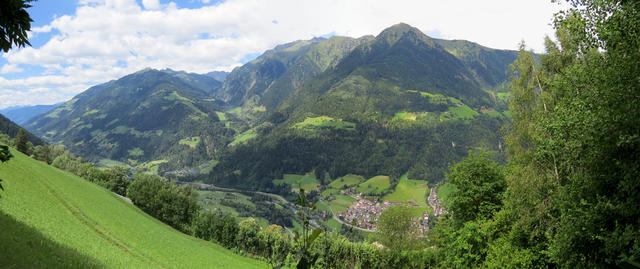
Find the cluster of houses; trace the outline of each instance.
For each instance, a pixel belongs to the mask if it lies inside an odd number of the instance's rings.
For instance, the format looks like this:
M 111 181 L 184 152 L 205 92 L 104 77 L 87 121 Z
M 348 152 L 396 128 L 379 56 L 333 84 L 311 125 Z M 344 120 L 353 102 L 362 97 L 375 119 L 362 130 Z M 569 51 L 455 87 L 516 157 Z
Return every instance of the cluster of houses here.
M 386 200 L 382 203 L 378 202 L 374 202 L 369 200 L 361 198 L 353 202 L 346 211 L 337 213 L 338 217 L 345 222 L 352 224 L 358 227 L 371 230 L 375 230 L 376 227 L 375 224 L 383 211 L 387 209 L 390 206 L 394 204 Z M 360 198 L 360 195 L 355 196 Z
M 437 192 L 436 194 L 435 188 L 431 188 L 430 193 L 428 199 L 429 206 L 433 209 L 434 215 L 436 218 L 443 214 L 447 213 L 447 212 L 441 205 L 441 200 L 437 199 Z
M 346 194 L 358 200 L 353 202 L 346 211 L 337 213 L 337 216 L 343 221 L 363 229 L 374 230 L 376 229 L 376 223 L 384 210 L 394 205 L 400 205 L 403 203 L 397 203 L 386 200 L 382 202 L 376 202 L 362 198 L 362 193 L 353 194 L 348 190 L 342 190 L 340 194 Z M 441 206 L 441 200 L 437 199 L 437 194 L 435 188 L 431 188 L 428 198 L 428 203 L 433 211 L 433 215 L 437 218 L 441 215 L 448 212 Z M 415 225 L 420 233 L 427 233 L 429 230 L 429 220 L 430 214 L 428 210 L 419 217 L 414 218 Z M 408 201 L 408 206 L 419 206 L 418 204 L 412 201 Z

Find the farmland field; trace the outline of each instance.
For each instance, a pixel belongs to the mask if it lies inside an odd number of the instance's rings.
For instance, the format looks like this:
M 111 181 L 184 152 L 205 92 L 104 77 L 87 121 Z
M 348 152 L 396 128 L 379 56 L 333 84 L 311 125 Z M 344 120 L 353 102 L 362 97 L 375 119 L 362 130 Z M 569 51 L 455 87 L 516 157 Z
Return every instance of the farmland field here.
M 272 181 L 276 185 L 286 184 L 290 186 L 292 190 L 296 190 L 300 187 L 304 189 L 308 192 L 315 190 L 317 191 L 319 182 L 312 173 L 308 173 L 304 175 L 288 174 L 284 174 L 283 179 L 277 179 Z M 299 182 L 300 186 L 297 186 Z
M 330 207 L 334 214 L 338 214 L 336 213 L 341 212 L 348 210 L 346 209 L 357 200 L 349 196 L 343 195 L 335 195 L 335 200 L 331 200 L 329 204 Z
M 15 157 L 6 163 L 0 164 L 0 177 L 5 190 L 0 193 L 0 254 L 0 268 L 202 268 L 247 268 L 258 267 L 265 268 L 266 264 L 236 254 L 216 244 L 186 235 L 153 218 L 109 191 L 73 175 L 32 159 L 16 151 L 11 151 Z
M 412 201 L 423 207 L 427 207 L 426 198 L 428 194 L 426 181 L 416 180 L 412 180 L 408 179 L 406 174 L 401 177 L 401 178 L 393 192 L 387 195 L 382 199 L 387 200 L 394 202 L 398 202 L 407 203 L 408 201 Z
M 388 176 L 375 176 L 359 185 L 356 190 L 357 192 L 361 192 L 367 194 L 369 193 L 374 194 L 379 194 L 390 187 L 390 183 L 389 178 Z

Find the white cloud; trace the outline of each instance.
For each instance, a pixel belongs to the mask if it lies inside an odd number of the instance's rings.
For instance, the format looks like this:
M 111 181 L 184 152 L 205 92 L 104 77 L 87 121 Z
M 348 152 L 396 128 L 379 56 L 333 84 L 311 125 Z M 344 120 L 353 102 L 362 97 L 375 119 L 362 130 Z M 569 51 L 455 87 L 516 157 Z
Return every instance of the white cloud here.
M 142 0 L 143 5 L 145 8 L 146 9 L 159 9 L 160 7 L 160 5 L 159 0 Z
M 466 39 L 490 47 L 514 50 L 523 38 L 535 51 L 542 52 L 543 36 L 552 33 L 549 24 L 556 5 L 542 1 L 508 0 L 485 1 L 365 0 L 339 0 L 317 1 L 285 0 L 232 0 L 196 9 L 179 8 L 174 2 L 164 5 L 157 0 L 142 0 L 142 7 L 134 0 L 81 0 L 75 14 L 57 17 L 50 24 L 33 29 L 33 33 L 57 33 L 45 44 L 36 48 L 29 47 L 10 51 L 2 56 L 9 62 L 1 67 L 0 74 L 20 71 L 19 65 L 35 65 L 44 68 L 45 72 L 22 79 L 7 79 L 0 77 L 0 108 L 17 102 L 15 98 L 25 98 L 24 103 L 36 104 L 44 98 L 30 98 L 34 88 L 40 89 L 39 95 L 46 95 L 41 90 L 50 89 L 51 99 L 71 97 L 92 85 L 114 79 L 146 67 L 165 68 L 195 72 L 206 72 L 214 70 L 232 70 L 246 54 L 260 53 L 282 43 L 331 33 L 355 37 L 371 34 L 376 35 L 385 28 L 399 22 L 406 22 L 426 32 L 440 33 L 445 39 Z M 5 98 L 11 92 L 15 97 Z
M 0 69 L 0 74 L 15 73 L 25 71 L 17 65 L 15 64 L 4 64 Z

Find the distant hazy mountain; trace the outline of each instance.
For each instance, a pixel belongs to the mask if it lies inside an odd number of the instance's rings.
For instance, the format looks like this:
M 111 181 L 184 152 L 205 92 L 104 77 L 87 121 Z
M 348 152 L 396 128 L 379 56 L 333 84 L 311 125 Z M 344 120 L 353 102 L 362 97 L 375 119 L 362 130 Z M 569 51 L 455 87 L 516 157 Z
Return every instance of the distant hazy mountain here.
M 212 158 L 215 153 L 225 147 L 233 135 L 233 131 L 229 131 L 216 113 L 221 110 L 222 104 L 211 97 L 219 88 L 221 83 L 209 76 L 168 70 L 145 69 L 116 80 L 92 87 L 55 109 L 30 121 L 29 128 L 49 141 L 66 145 L 69 150 L 83 157 L 96 162 L 105 159 L 120 161 L 133 165 L 152 160 L 166 160 L 171 167 L 182 167 L 194 165 Z
M 61 102 L 57 104 L 49 105 L 45 105 L 25 106 L 11 107 L 0 110 L 2 114 L 17 124 L 22 125 L 28 122 L 32 118 L 39 115 L 46 113 L 62 104 Z
M 254 188 L 269 188 L 273 179 L 288 173 L 303 174 L 314 170 L 318 178 L 335 178 L 351 173 L 367 176 L 389 175 L 396 179 L 408 171 L 410 178 L 437 182 L 442 180 L 448 164 L 464 157 L 469 149 L 481 148 L 498 151 L 501 139 L 498 131 L 508 114 L 504 100 L 496 99 L 496 93 L 508 76 L 508 65 L 518 57 L 516 51 L 494 50 L 468 41 L 449 41 L 430 38 L 417 29 L 405 24 L 398 24 L 384 30 L 375 38 L 360 38 L 361 43 L 344 50 L 345 55 L 337 58 L 323 69 L 303 64 L 293 69 L 293 58 L 304 59 L 312 49 L 326 45 L 328 41 L 297 43 L 263 56 L 231 73 L 219 94 L 227 94 L 230 102 L 240 102 L 253 93 L 259 97 L 253 102 L 265 104 L 273 110 L 256 131 L 261 134 L 247 144 L 229 149 L 210 176 L 205 179 L 216 183 Z M 313 74 L 301 84 L 294 87 L 274 86 L 286 72 L 309 73 Z M 245 83 L 254 86 L 248 91 L 229 91 L 232 82 L 248 79 Z M 240 76 L 238 70 L 250 68 L 263 71 L 248 74 L 264 74 L 258 80 L 255 75 Z M 289 51 L 291 56 L 289 60 L 274 60 L 276 52 Z M 273 102 L 269 101 L 269 92 L 284 92 Z M 256 65 L 271 60 L 270 65 Z
M 205 75 L 209 76 L 219 81 L 220 82 L 224 82 L 229 73 L 230 72 L 220 71 L 213 71 L 206 74 Z
M 0 115 L 0 133 L 7 134 L 9 137 L 14 138 L 22 127 L 12 121 L 6 117 L 1 114 Z M 35 145 L 41 145 L 45 143 L 41 139 L 27 131 L 26 133 L 27 135 L 27 140 L 34 144 Z

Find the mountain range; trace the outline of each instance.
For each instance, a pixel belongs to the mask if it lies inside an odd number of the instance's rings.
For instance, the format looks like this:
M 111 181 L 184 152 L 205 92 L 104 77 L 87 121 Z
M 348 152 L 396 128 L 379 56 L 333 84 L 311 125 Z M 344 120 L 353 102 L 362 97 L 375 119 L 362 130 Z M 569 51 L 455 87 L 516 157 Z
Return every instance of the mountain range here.
M 133 166 L 160 164 L 159 172 L 199 166 L 214 167 L 199 177 L 202 181 L 245 188 L 271 189 L 273 179 L 281 178 L 284 173 L 314 173 L 319 180 L 339 177 L 349 173 L 365 176 L 388 175 L 396 179 L 407 172 L 411 178 L 437 182 L 442 180 L 448 164 L 458 160 L 470 149 L 485 148 L 500 153 L 501 137 L 498 131 L 509 114 L 506 107 L 504 84 L 508 77 L 508 66 L 517 56 L 515 51 L 490 49 L 468 41 L 435 39 L 406 24 L 398 24 L 386 29 L 376 36 L 316 38 L 280 45 L 229 73 L 211 73 L 203 75 L 167 70 L 146 69 L 113 81 L 90 88 L 59 107 L 28 122 L 25 127 L 51 142 L 64 144 L 73 152 L 94 162 L 117 163 Z

